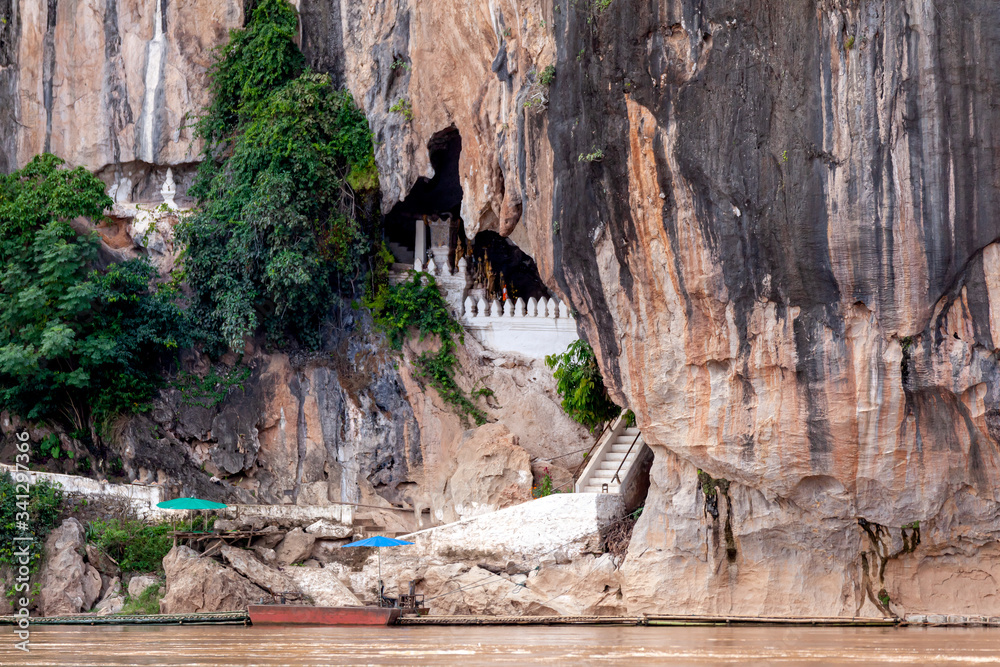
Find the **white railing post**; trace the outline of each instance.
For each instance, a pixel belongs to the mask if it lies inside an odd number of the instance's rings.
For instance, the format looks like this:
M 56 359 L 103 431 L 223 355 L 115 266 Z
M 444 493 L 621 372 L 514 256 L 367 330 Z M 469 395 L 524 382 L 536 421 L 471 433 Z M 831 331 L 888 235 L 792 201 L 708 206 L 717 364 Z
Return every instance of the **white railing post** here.
M 525 310 L 525 304 L 522 298 L 518 297 L 515 304 L 514 311 L 514 317 L 520 318 L 524 316 Z

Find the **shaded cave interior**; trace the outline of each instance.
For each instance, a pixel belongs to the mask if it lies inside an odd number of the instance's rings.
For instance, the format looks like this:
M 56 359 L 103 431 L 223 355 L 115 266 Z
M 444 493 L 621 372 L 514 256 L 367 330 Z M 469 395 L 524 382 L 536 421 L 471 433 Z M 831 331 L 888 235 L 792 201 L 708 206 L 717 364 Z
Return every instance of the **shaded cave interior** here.
M 459 169 L 462 139 L 456 127 L 452 126 L 434 134 L 428 142 L 429 159 L 433 170 L 432 178 L 420 177 L 403 200 L 397 204 L 384 216 L 384 240 L 400 270 L 413 265 L 418 258 L 423 268 L 432 256 L 440 270 L 456 271 L 460 259 L 465 258 L 475 296 L 503 301 L 505 295 L 510 300 L 552 297 L 541 280 L 534 260 L 509 239 L 489 230 L 479 232 L 471 240 L 466 236 L 464 221 L 461 216 L 463 194 Z

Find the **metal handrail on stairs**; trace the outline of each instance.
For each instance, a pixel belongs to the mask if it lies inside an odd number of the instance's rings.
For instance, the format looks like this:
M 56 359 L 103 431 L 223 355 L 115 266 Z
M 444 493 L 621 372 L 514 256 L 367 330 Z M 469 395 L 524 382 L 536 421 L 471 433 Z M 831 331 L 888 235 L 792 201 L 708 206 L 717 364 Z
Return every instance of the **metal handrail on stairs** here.
M 617 420 L 617 418 L 607 421 L 601 433 L 590 448 L 584 455 L 582 460 L 574 474 L 574 479 L 578 478 L 584 468 L 588 462 L 588 459 L 598 445 L 604 436 Z
M 582 489 L 592 470 L 592 466 L 602 458 L 602 454 L 606 448 L 610 447 L 614 439 L 625 424 L 623 411 L 622 415 L 611 421 L 609 425 L 605 428 L 601 435 L 588 452 L 582 463 L 582 467 L 576 475 L 575 488 L 578 491 Z
M 641 436 L 641 431 L 636 435 L 625 456 L 622 460 L 615 474 L 612 478 L 613 482 L 617 481 L 618 484 L 622 484 L 620 477 L 620 472 L 625 463 L 628 459 L 634 446 L 638 440 Z

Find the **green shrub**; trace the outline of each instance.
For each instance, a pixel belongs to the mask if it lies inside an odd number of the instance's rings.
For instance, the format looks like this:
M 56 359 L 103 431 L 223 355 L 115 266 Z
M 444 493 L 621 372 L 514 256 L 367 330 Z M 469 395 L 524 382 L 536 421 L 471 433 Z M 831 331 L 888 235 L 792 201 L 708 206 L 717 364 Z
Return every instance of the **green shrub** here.
M 61 453 L 61 443 L 57 435 L 53 434 L 49 434 L 43 438 L 37 447 L 35 452 L 37 456 L 36 460 L 41 461 L 48 459 L 59 459 Z
M 128 598 L 118 615 L 152 615 L 160 613 L 159 602 L 163 596 L 162 588 L 160 584 L 155 584 L 146 588 L 140 595 L 135 598 Z
M 389 112 L 396 112 L 402 114 L 407 121 L 411 121 L 414 116 L 411 103 L 407 98 L 401 98 L 389 108 Z
M 577 161 L 582 162 L 584 161 L 592 163 L 602 161 L 605 155 L 602 149 L 598 148 L 594 148 L 591 153 L 585 154 L 580 154 Z
M 539 77 L 539 83 L 545 86 L 549 86 L 555 81 L 556 71 L 554 65 L 548 65 L 541 73 Z
M 453 336 L 458 336 L 460 342 L 464 342 L 464 329 L 451 317 L 444 299 L 437 287 L 433 275 L 422 272 L 412 272 L 410 279 L 391 286 L 387 284 L 366 304 L 372 311 L 375 323 L 388 337 L 392 348 L 399 351 L 412 330 L 416 329 L 422 342 L 428 335 L 437 335 L 442 342 L 451 341 Z
M 178 237 L 186 246 L 183 263 L 186 278 L 194 294 L 194 312 L 232 348 L 242 349 L 243 339 L 263 326 L 273 341 L 281 341 L 291 334 L 303 345 L 316 348 L 321 342 L 320 329 L 338 295 L 337 284 L 349 284 L 371 246 L 355 211 L 351 188 L 378 189 L 371 137 L 367 122 L 347 92 L 334 88 L 328 75 L 308 71 L 294 41 L 297 31 L 296 11 L 284 0 L 261 0 L 245 30 L 235 31 L 211 72 L 213 101 L 198 126 L 198 136 L 205 140 L 205 159 L 190 193 L 200 198 L 201 209 L 178 227 Z
M 543 470 L 545 474 L 542 476 L 538 485 L 533 487 L 531 492 L 533 498 L 540 498 L 555 494 L 561 493 L 561 490 L 553 489 L 552 480 L 548 467 Z
M 456 383 L 455 376 L 458 361 L 454 354 L 456 335 L 460 343 L 464 341 L 464 329 L 452 318 L 432 274 L 413 271 L 411 278 L 396 285 L 384 285 L 376 289 L 374 296 L 366 300 L 366 306 L 371 309 L 376 326 L 386 334 L 393 349 L 399 350 L 414 328 L 422 341 L 429 335 L 438 337 L 440 344 L 437 352 L 424 352 L 413 361 L 418 376 L 428 381 L 445 401 L 455 407 L 464 418 L 471 418 L 480 425 L 486 422 L 486 416 Z
M 245 366 L 233 368 L 221 375 L 217 373 L 215 368 L 211 368 L 204 378 L 186 371 L 180 371 L 174 383 L 174 387 L 179 390 L 182 396 L 181 403 L 185 405 L 191 405 L 209 408 L 215 407 L 223 402 L 231 389 L 235 387 L 242 389 L 244 381 L 251 375 L 251 369 Z
M 35 157 L 24 169 L 0 177 L 0 404 L 29 419 L 58 418 L 83 433 L 91 433 L 93 425 L 116 415 L 143 410 L 155 390 L 161 385 L 160 365 L 180 346 L 190 345 L 192 328 L 173 300 L 172 290 L 150 288 L 156 270 L 144 259 L 128 261 L 99 271 L 93 269 L 99 244 L 97 233 L 79 235 L 67 222 L 80 216 L 96 220 L 111 201 L 104 193 L 104 183 L 81 168 L 65 169 L 61 160 L 49 154 Z
M 555 369 L 554 376 L 557 381 L 557 390 L 562 399 L 562 407 L 569 416 L 593 431 L 601 424 L 617 416 L 622 410 L 608 396 L 593 350 L 587 342 L 581 339 L 572 343 L 563 354 L 550 355 L 546 357 L 546 365 L 551 369 Z
M 294 43 L 298 32 L 298 19 L 292 6 L 285 0 L 261 0 L 254 9 L 245 28 L 230 31 L 228 42 L 219 48 L 216 60 L 209 73 L 211 102 L 197 126 L 197 134 L 206 140 L 208 155 L 217 156 L 226 151 L 233 134 L 243 120 L 254 115 L 257 106 L 264 102 L 271 92 L 302 74 L 306 68 L 304 56 Z M 202 168 L 211 173 L 216 166 L 215 161 L 210 160 L 203 163 Z M 202 186 L 211 181 L 211 176 L 201 179 Z
M 123 572 L 153 572 L 162 570 L 162 560 L 172 547 L 172 537 L 168 534 L 172 529 L 170 524 L 149 524 L 133 519 L 112 519 L 105 521 L 100 520 L 89 522 L 86 528 L 87 540 L 102 550 L 117 561 Z
M 42 558 L 45 538 L 57 522 L 63 501 L 63 496 L 60 485 L 43 480 L 30 485 L 27 502 L 19 501 L 17 485 L 9 472 L 3 472 L 0 476 L 0 563 L 16 566 L 14 551 L 23 543 L 14 541 L 14 537 L 31 537 L 28 543 L 30 560 L 29 567 L 33 572 L 37 570 Z M 28 513 L 28 521 L 18 521 L 18 513 Z M 8 589 L 12 582 L 4 582 L 4 587 Z

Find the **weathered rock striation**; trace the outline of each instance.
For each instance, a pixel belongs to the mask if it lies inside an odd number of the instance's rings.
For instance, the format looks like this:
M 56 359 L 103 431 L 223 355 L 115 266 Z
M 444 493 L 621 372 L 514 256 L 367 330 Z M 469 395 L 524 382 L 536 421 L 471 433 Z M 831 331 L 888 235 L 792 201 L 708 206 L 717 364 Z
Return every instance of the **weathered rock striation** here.
M 0 108 L 0 172 L 14 170 L 41 152 L 51 152 L 76 165 L 84 165 L 106 180 L 116 201 L 158 201 L 167 166 L 175 166 L 175 176 L 185 180 L 193 173 L 188 167 L 198 160 L 200 146 L 193 140 L 191 124 L 208 99 L 206 72 L 213 59 L 213 48 L 226 41 L 229 29 L 243 25 L 243 3 L 237 0 L 104 0 L 100 2 L 80 3 L 52 0 L 6 0 L 0 4 Z
M 463 215 L 467 233 L 495 228 L 534 256 L 547 283 L 570 300 L 617 396 L 635 410 L 644 436 L 656 451 L 650 494 L 624 569 L 629 608 L 748 613 L 997 612 L 998 600 L 980 585 L 998 576 L 993 546 L 1000 535 L 1000 376 L 997 371 L 998 255 L 997 117 L 990 102 L 1000 90 L 1000 10 L 986 0 L 727 2 L 493 3 L 471 0 L 455 3 L 397 3 L 378 17 L 344 1 L 346 80 L 384 142 L 378 154 L 389 204 L 429 170 L 425 147 L 434 134 L 454 125 L 462 134 Z M 402 96 L 413 103 L 412 123 L 387 109 Z M 537 72 L 555 65 L 552 86 L 537 85 Z M 411 67 L 390 69 L 401 58 Z
M 1000 89 L 1000 10 L 992 0 L 681 0 L 548 3 L 470 0 L 440 3 L 300 0 L 302 44 L 309 61 L 349 87 L 375 131 L 385 211 L 433 171 L 427 146 L 452 129 L 463 138 L 459 168 L 466 235 L 495 229 L 533 256 L 547 285 L 571 303 L 616 398 L 634 410 L 645 441 L 655 449 L 649 496 L 621 574 L 623 602 L 629 611 L 675 610 L 747 614 L 1000 613 L 1000 598 L 983 590 L 1000 575 L 996 545 L 1000 534 L 1000 223 L 994 214 L 1000 199 L 1000 117 L 992 107 Z M 172 435 L 147 436 L 149 423 L 131 431 L 131 466 L 180 474 L 163 463 L 186 443 L 193 459 L 250 479 L 239 487 L 268 501 L 361 498 L 361 487 L 384 499 L 432 506 L 442 500 L 418 496 L 433 485 L 414 472 L 454 453 L 465 429 L 403 368 L 398 374 L 383 363 L 359 385 L 328 363 L 294 363 L 267 357 L 252 381 L 261 400 L 242 409 L 234 398 L 198 417 L 178 419 L 179 404 L 151 417 Z M 155 41 L 155 3 L 106 2 L 138 27 L 115 53 L 107 21 L 80 5 L 80 16 L 61 18 L 70 3 L 1 2 L 13 19 L 0 27 L 0 166 L 7 170 L 44 147 L 95 170 L 142 161 L 146 58 L 130 56 Z M 198 108 L 208 50 L 242 14 L 239 5 L 168 2 L 166 6 L 166 63 L 184 62 L 177 86 L 191 95 L 189 107 L 163 107 L 176 117 Z M 106 51 L 88 52 L 76 74 L 63 68 L 88 26 Z M 155 164 L 179 164 L 194 158 L 161 132 Z M 504 421 L 532 456 L 561 455 L 532 450 L 512 413 Z M 512 407 L 529 371 L 505 381 Z M 403 98 L 412 105 L 413 120 L 388 109 Z M 198 23 L 178 19 L 181 9 L 206 13 Z M 201 424 L 184 437 L 173 435 L 182 424 Z M 555 76 L 547 86 L 540 75 L 551 64 Z M 259 407 L 261 422 L 244 418 Z

